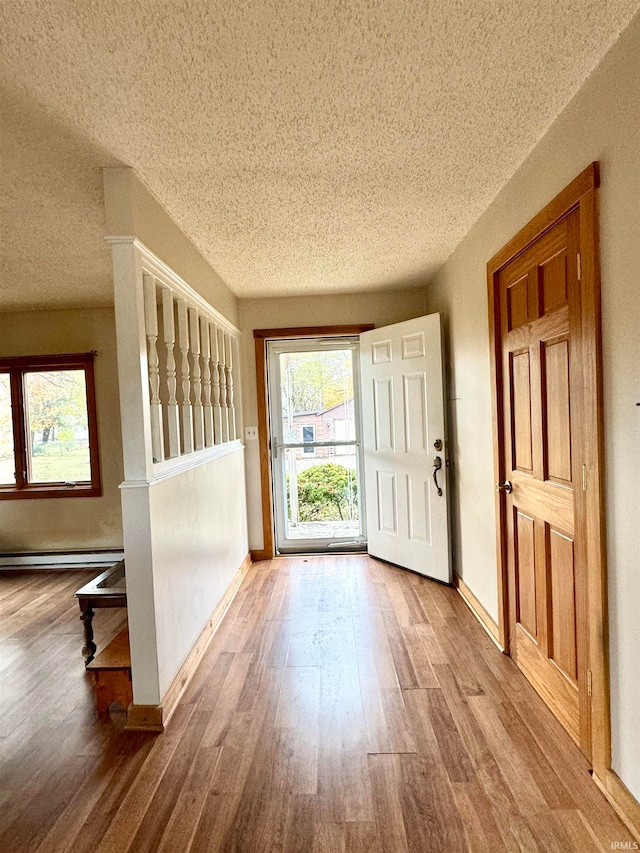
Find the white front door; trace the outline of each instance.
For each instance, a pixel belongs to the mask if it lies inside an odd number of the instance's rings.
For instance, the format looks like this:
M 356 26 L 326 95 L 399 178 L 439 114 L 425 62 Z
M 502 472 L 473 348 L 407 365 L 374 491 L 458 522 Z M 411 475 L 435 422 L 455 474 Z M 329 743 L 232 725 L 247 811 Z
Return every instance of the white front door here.
M 360 334 L 364 471 L 369 554 L 445 583 L 451 580 L 449 552 L 442 357 L 440 314 L 433 314 Z

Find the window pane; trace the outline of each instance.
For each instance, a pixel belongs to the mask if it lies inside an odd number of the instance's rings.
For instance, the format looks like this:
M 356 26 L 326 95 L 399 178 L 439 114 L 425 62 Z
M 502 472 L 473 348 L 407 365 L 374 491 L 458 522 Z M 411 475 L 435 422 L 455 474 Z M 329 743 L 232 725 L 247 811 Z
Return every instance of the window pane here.
M 353 396 L 353 370 L 351 350 L 320 350 L 316 351 L 288 352 L 279 354 L 280 364 L 283 419 L 285 427 L 295 426 L 301 416 L 330 412 L 332 417 L 346 417 L 343 409 L 351 403 Z
M 0 374 L 0 485 L 15 485 L 15 465 L 11 401 L 10 378 L 9 374 Z
M 315 426 L 311 425 L 302 426 L 302 441 L 305 443 L 311 443 L 315 441 Z M 315 455 L 315 448 L 310 447 L 308 448 L 304 448 L 304 454 Z
M 25 373 L 28 442 L 29 483 L 71 482 L 88 482 L 91 478 L 86 388 L 84 370 L 53 370 Z

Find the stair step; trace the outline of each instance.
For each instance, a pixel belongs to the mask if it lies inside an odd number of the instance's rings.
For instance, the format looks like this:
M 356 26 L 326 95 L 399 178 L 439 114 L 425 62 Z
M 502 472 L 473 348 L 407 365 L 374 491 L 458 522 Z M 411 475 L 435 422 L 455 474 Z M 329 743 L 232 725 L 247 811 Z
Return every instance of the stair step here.
M 124 628 L 87 667 L 87 671 L 92 672 L 96 686 L 96 699 L 98 713 L 102 716 L 106 715 L 111 704 L 118 703 L 126 710 L 133 700 L 131 677 L 131 665 L 128 628 Z

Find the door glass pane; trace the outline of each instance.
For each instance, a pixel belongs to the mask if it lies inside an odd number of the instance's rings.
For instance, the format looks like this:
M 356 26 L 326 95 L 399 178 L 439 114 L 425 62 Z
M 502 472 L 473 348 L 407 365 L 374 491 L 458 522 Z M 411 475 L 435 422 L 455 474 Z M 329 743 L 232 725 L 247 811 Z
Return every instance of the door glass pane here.
M 29 483 L 68 482 L 88 482 L 91 478 L 86 386 L 84 370 L 52 370 L 25 373 L 25 392 L 27 416 Z
M 315 438 L 308 438 L 302 435 L 302 441 L 325 441 L 337 438 L 332 424 L 337 420 L 354 422 L 353 389 L 353 350 L 302 351 L 280 353 L 280 369 L 283 419 L 286 441 L 288 429 L 308 428 Z
M 336 460 L 336 448 L 330 447 L 316 448 L 317 458 L 309 459 L 305 454 L 306 448 L 292 448 L 285 451 L 285 472 L 287 503 L 287 539 L 347 539 L 356 537 L 360 534 L 359 513 L 359 502 L 356 446 L 338 448 L 345 452 Z
M 15 485 L 15 466 L 11 401 L 10 378 L 9 374 L 0 374 L 0 485 Z
M 319 345 L 311 342 L 294 342 L 273 353 L 275 382 L 270 392 L 270 405 L 276 419 L 275 432 L 284 447 L 274 455 L 274 480 L 276 495 L 276 542 L 280 551 L 322 550 L 343 545 L 356 548 L 364 547 L 364 530 L 360 516 L 359 461 L 360 453 L 354 390 L 357 349 L 352 343 L 334 341 Z

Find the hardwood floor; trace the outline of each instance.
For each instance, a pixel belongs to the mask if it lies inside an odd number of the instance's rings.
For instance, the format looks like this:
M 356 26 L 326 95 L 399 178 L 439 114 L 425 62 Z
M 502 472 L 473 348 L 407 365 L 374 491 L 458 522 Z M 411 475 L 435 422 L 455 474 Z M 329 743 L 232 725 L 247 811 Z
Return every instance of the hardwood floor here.
M 164 851 L 240 851 L 244 853 L 395 853 L 435 851 L 610 851 L 614 842 L 634 841 L 590 778 L 586 761 L 510 660 L 500 654 L 455 591 L 363 556 L 278 559 L 253 565 L 164 735 L 124 733 L 121 714 L 101 723 L 95 716 L 91 680 L 84 672 L 78 607 L 71 594 L 92 574 L 76 572 L 0 573 L 0 852 L 9 853 Z M 101 611 L 94 617 L 98 647 L 123 627 L 123 611 Z

